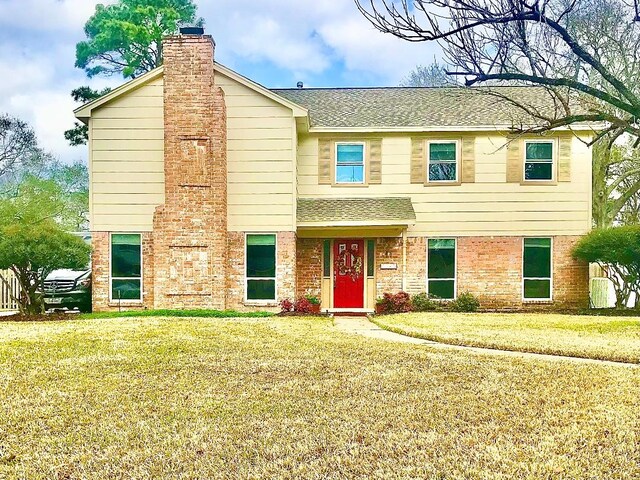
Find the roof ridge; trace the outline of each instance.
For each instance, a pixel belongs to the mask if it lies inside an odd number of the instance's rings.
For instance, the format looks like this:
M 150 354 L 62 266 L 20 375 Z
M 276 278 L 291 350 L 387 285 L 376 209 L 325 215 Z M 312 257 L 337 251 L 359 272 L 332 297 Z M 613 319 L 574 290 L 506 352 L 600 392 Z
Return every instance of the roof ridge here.
M 301 92 L 315 90 L 325 91 L 332 90 L 400 90 L 404 89 L 409 90 L 443 90 L 448 89 L 452 90 L 457 89 L 465 90 L 482 89 L 511 88 L 519 88 L 534 89 L 545 88 L 544 86 L 536 85 L 511 85 L 473 86 L 457 86 L 370 86 L 348 87 L 310 87 L 298 88 L 294 87 L 278 88 L 269 88 L 273 91 L 299 91 Z

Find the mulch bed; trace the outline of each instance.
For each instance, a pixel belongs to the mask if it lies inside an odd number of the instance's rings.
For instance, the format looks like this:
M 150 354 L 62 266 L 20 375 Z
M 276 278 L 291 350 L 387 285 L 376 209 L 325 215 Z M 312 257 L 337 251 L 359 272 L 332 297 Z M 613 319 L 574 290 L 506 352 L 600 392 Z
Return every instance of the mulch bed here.
M 37 322 L 60 321 L 78 319 L 77 314 L 52 313 L 50 314 L 46 314 L 28 315 L 18 314 L 6 316 L 0 316 L 0 322 Z

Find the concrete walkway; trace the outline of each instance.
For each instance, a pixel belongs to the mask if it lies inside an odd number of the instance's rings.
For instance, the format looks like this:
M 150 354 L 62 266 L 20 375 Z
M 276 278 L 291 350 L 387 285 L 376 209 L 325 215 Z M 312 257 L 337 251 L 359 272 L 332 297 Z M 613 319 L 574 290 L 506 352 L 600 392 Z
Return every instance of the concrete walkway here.
M 640 367 L 638 364 L 575 357 L 523 352 L 518 352 L 478 347 L 470 347 L 446 344 L 438 342 L 416 338 L 384 330 L 371 322 L 365 317 L 342 317 L 336 316 L 333 323 L 337 329 L 346 333 L 361 335 L 370 338 L 426 346 L 441 350 L 453 350 L 470 352 L 482 355 L 503 356 L 534 360 L 559 361 L 597 365 L 636 368 Z

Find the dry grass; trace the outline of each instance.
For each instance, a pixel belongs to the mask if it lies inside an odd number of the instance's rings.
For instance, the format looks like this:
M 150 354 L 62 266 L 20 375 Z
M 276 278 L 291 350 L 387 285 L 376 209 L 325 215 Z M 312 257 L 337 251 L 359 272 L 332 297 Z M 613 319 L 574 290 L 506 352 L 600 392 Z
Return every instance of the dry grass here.
M 448 313 L 438 312 L 436 313 L 417 313 L 376 317 L 374 321 L 383 328 L 408 335 L 449 344 L 484 347 L 527 352 L 543 353 L 635 363 L 640 363 L 640 317 L 606 317 L 548 314 L 502 314 Z
M 56 323 L 0 325 L 0 478 L 102 479 L 107 478 L 337 478 L 630 479 L 640 477 L 640 416 L 638 412 L 640 370 L 625 366 L 599 366 L 490 357 L 373 340 L 337 332 L 327 319 L 276 318 L 255 320 L 146 318 L 121 320 L 79 320 Z

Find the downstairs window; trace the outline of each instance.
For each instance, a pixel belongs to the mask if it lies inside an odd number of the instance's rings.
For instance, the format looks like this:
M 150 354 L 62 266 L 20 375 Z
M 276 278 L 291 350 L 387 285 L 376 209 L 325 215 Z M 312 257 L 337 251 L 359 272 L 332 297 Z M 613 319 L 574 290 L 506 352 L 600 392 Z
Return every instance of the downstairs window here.
M 455 285 L 456 269 L 456 243 L 455 239 L 428 239 L 427 275 L 428 279 L 427 292 L 430 296 L 436 297 L 442 299 L 454 299 L 456 287 Z
M 111 237 L 111 300 L 115 301 L 122 300 L 136 300 L 138 301 L 142 299 L 142 272 L 141 268 L 142 262 L 141 234 L 117 234 L 113 233 Z
M 552 287 L 552 247 L 550 238 L 524 238 L 523 261 L 523 296 L 525 300 L 550 300 Z
M 246 270 L 245 274 L 246 282 L 246 299 L 249 301 L 276 301 L 276 234 L 249 234 L 246 238 Z

